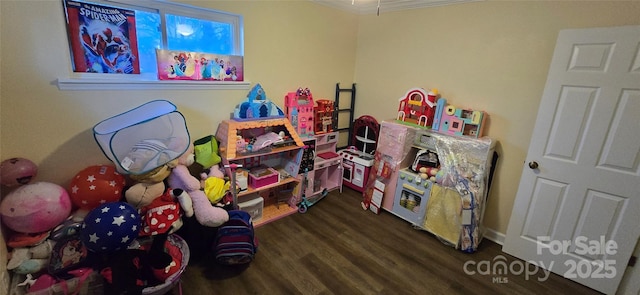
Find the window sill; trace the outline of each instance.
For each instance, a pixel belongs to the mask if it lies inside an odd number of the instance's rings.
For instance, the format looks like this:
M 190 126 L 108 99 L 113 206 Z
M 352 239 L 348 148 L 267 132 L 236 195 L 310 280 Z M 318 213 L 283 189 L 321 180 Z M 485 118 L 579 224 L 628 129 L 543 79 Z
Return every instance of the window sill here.
M 98 79 L 58 78 L 55 83 L 60 90 L 151 90 L 149 89 L 158 90 L 249 90 L 251 82 L 246 81 L 196 81 L 174 80 L 141 80 L 119 79 Z

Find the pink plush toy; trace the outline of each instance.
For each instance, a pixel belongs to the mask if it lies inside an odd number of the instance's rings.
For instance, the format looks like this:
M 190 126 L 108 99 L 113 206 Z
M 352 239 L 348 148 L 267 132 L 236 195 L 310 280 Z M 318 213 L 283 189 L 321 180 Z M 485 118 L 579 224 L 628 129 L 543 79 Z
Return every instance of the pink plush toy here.
M 176 191 L 172 192 L 181 199 L 183 194 L 188 195 L 191 199 L 193 211 L 197 221 L 203 226 L 212 227 L 217 227 L 225 223 L 229 218 L 227 211 L 220 207 L 216 207 L 210 202 L 205 193 L 201 188 L 201 184 L 200 180 L 192 175 L 187 167 L 195 162 L 194 153 L 194 147 L 191 143 L 187 151 L 178 160 L 178 165 L 173 168 L 167 180 L 170 188 L 175 190 L 180 189 L 185 192 L 181 193 Z
M 212 205 L 203 190 L 200 190 L 200 180 L 190 174 L 190 173 L 186 165 L 177 165 L 172 171 L 168 179 L 169 186 L 173 189 L 181 189 L 191 197 L 195 218 L 201 225 L 209 227 L 217 227 L 225 223 L 229 218 L 227 211 L 222 208 Z M 174 191 L 174 194 L 180 194 Z

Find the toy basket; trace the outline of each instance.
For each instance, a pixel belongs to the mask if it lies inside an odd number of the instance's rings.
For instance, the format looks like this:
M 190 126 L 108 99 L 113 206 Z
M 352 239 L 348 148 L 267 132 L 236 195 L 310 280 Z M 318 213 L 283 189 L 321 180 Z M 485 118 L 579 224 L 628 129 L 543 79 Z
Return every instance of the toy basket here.
M 176 110 L 176 106 L 167 100 L 154 100 L 131 110 L 99 122 L 93 129 L 95 139 L 106 157 L 113 161 L 119 173 L 139 175 L 153 170 L 181 156 L 188 148 L 190 139 L 185 120 L 182 114 Z
M 142 295 L 160 295 L 165 294 L 171 291 L 180 281 L 180 277 L 186 268 L 190 257 L 190 253 L 188 245 L 184 239 L 179 236 L 175 234 L 172 234 L 167 237 L 167 241 L 174 245 L 180 249 L 182 256 L 180 269 L 175 273 L 167 278 L 164 283 L 149 287 L 144 288 L 142 291 Z

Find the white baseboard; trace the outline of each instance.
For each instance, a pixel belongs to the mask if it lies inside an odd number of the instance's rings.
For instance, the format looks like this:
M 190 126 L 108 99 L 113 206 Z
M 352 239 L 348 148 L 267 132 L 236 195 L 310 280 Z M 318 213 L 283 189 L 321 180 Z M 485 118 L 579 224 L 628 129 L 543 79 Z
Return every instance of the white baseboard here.
M 494 242 L 500 245 L 503 245 L 505 238 L 505 234 L 502 233 L 490 228 L 486 228 L 485 235 L 484 233 L 484 238 L 485 238 Z

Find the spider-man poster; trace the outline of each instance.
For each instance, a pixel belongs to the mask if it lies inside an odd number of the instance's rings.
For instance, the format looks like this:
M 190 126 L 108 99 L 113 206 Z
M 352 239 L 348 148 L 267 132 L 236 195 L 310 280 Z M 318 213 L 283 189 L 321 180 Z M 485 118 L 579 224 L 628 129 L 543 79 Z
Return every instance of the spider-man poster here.
M 74 72 L 109 73 L 136 74 L 140 73 L 135 25 L 135 12 L 131 10 L 68 0 L 65 0 L 66 13 L 69 37 L 72 51 L 73 68 Z

